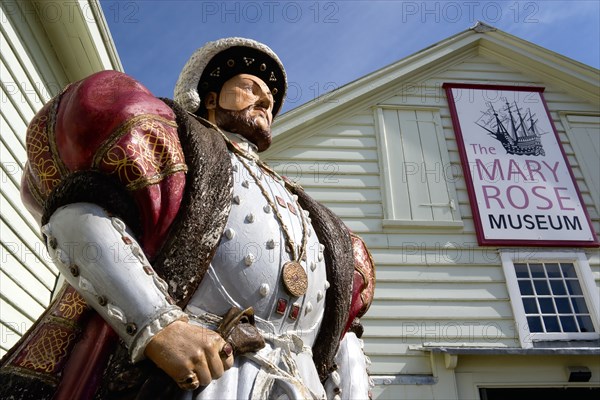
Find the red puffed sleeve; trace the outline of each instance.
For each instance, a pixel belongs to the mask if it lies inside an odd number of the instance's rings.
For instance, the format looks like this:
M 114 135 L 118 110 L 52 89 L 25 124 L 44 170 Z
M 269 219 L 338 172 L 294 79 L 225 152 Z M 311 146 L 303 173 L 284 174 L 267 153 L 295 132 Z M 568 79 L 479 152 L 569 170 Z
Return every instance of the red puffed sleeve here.
M 150 259 L 155 255 L 178 211 L 184 191 L 186 166 L 182 149 L 178 138 L 174 112 L 165 103 L 155 97 L 141 84 L 127 75 L 116 71 L 103 71 L 70 85 L 41 109 L 30 123 L 27 130 L 26 141 L 28 161 L 24 171 L 22 183 L 22 199 L 32 214 L 40 220 L 44 205 L 55 188 L 72 174 L 81 171 L 97 171 L 115 177 L 130 193 L 138 207 L 142 222 L 142 236 L 139 240 Z
M 351 232 L 351 236 L 354 259 L 353 287 L 352 300 L 348 319 L 345 331 L 348 331 L 356 318 L 362 317 L 367 311 L 372 303 L 375 287 L 375 266 L 371 255 L 362 239 L 358 236 Z

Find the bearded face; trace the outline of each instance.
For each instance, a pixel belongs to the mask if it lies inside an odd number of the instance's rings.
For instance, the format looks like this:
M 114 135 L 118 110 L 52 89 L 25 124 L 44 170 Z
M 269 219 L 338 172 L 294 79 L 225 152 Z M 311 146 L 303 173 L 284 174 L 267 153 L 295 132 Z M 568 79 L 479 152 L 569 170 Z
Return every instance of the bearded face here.
M 208 111 L 209 119 L 221 128 L 230 132 L 239 134 L 257 146 L 259 152 L 265 150 L 271 145 L 271 124 L 273 117 L 272 113 L 274 102 L 273 97 L 268 86 L 258 77 L 247 74 L 238 74 L 224 83 L 218 96 L 213 92 L 208 95 L 206 102 L 206 107 Z
M 265 116 L 255 115 L 262 113 L 256 111 L 253 106 L 249 106 L 241 110 L 228 110 L 223 108 L 217 104 L 215 116 L 216 119 L 215 124 L 224 130 L 241 135 L 257 146 L 258 151 L 264 151 L 271 145 L 271 130 L 270 123 Z

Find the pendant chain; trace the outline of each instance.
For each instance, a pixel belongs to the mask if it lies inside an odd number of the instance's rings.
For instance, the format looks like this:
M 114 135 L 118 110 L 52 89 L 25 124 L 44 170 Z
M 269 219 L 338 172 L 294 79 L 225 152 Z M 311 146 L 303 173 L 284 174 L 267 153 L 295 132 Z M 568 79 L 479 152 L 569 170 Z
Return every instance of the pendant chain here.
M 297 253 L 295 243 L 276 205 L 272 200 L 269 194 L 259 178 L 250 167 L 242 158 L 235 154 L 239 160 L 253 178 L 260 189 L 267 202 L 271 208 L 283 231 L 286 239 L 286 243 L 291 249 L 292 260 L 296 261 L 299 263 L 304 256 L 306 251 L 308 232 L 307 224 L 302 210 L 296 201 L 296 204 L 302 225 L 303 232 L 299 255 Z M 258 165 L 263 167 L 264 162 Z
M 305 255 L 308 238 L 308 228 L 305 216 L 297 201 L 296 204 L 302 225 L 303 233 L 300 249 L 298 257 L 295 243 L 277 207 L 262 184 L 258 176 L 252 171 L 250 167 L 243 159 L 244 158 L 257 163 L 257 165 L 279 180 L 283 182 L 285 186 L 297 187 L 297 185 L 284 179 L 270 167 L 256 156 L 249 153 L 243 150 L 229 139 L 225 133 L 215 124 L 194 114 L 190 113 L 193 117 L 209 124 L 218 131 L 242 164 L 254 179 L 264 197 L 271 208 L 283 231 L 286 240 L 286 244 L 291 248 L 291 255 L 293 260 L 299 263 Z

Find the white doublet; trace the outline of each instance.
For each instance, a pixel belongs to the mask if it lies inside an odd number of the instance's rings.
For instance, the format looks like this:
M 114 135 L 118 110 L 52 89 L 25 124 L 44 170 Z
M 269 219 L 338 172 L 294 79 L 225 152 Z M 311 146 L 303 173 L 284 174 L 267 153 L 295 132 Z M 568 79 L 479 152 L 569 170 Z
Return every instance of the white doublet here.
M 314 396 L 322 399 L 324 392 L 313 363 L 311 349 L 322 321 L 325 303 L 325 294 L 328 287 L 322 246 L 319 242 L 310 222 L 310 216 L 300 208 L 296 196 L 287 190 L 283 181 L 265 171 L 255 162 L 230 153 L 233 170 L 233 189 L 232 206 L 224 233 L 206 274 L 190 301 L 185 311 L 191 315 L 201 315 L 206 312 L 223 316 L 233 305 L 242 309 L 253 306 L 257 325 L 266 338 L 267 346 L 258 353 L 258 358 L 269 361 L 302 378 L 298 381 L 310 391 L 297 390 L 300 385 L 285 383 L 280 388 L 264 377 L 265 370 L 247 357 L 236 357 L 236 367 L 226 372 L 222 378 L 213 382 L 193 399 L 204 399 L 228 396 L 243 398 L 279 395 L 292 398 L 304 398 Z M 282 279 L 282 266 L 292 258 L 282 221 L 296 248 L 296 255 L 300 254 L 303 237 L 303 218 L 306 222 L 307 231 L 306 258 L 299 261 L 308 278 L 308 288 L 304 295 L 296 297 L 287 292 Z M 261 188 L 246 168 L 251 169 L 268 195 L 268 200 L 262 192 Z M 275 207 L 281 216 L 282 222 L 275 216 Z M 285 359 L 291 360 L 291 365 L 286 365 Z
M 262 170 L 257 164 L 230 153 L 234 176 L 232 207 L 223 235 L 208 270 L 185 310 L 190 317 L 190 323 L 206 324 L 215 315 L 224 315 L 231 307 L 254 308 L 257 326 L 265 338 L 266 347 L 257 352 L 236 356 L 233 368 L 204 388 L 183 393 L 179 400 L 238 399 L 335 399 L 366 398 L 368 389 L 365 358 L 349 356 L 362 354 L 360 340 L 352 333 L 347 333 L 341 342 L 336 360 L 339 367 L 322 386 L 313 362 L 311 349 L 322 321 L 328 287 L 322 246 L 312 228 L 309 216 L 301 209 L 296 197 L 287 190 L 283 181 Z M 166 283 L 156 275 L 123 221 L 111 216 L 97 204 L 73 203 L 58 209 L 42 229 L 48 240 L 49 251 L 62 274 L 105 319 L 128 345 L 133 361 L 137 361 L 154 335 L 173 321 L 183 317 L 183 312 L 169 302 Z M 294 296 L 288 292 L 282 280 L 282 267 L 292 259 L 299 261 L 307 276 L 307 290 L 302 296 Z M 110 250 L 92 259 L 83 252 L 91 243 L 99 249 L 114 249 L 116 244 L 122 244 L 125 257 L 110 257 Z M 305 228 L 307 233 L 304 258 L 297 260 L 303 240 Z M 289 236 L 297 248 L 291 252 Z M 213 314 L 208 318 L 202 319 L 202 314 Z
M 306 345 L 311 346 L 320 325 L 324 308 L 326 284 L 326 275 L 321 246 L 308 220 L 309 216 L 301 210 L 296 197 L 286 189 L 283 182 L 265 172 L 254 162 L 244 160 L 258 178 L 270 196 L 270 202 L 265 197 L 257 184 L 235 154 L 231 153 L 234 177 L 233 192 L 234 199 L 224 234 L 206 275 L 188 305 L 188 311 L 192 314 L 206 311 L 223 316 L 233 305 L 242 309 L 253 307 L 261 329 L 275 335 L 294 332 L 301 337 Z M 302 218 L 306 219 L 308 228 L 311 232 L 306 245 L 306 260 L 299 261 L 308 276 L 308 288 L 305 296 L 295 297 L 286 292 L 282 279 L 282 266 L 291 259 L 284 231 L 275 215 L 274 206 L 278 210 L 299 253 L 303 235 Z M 293 318 L 294 307 L 298 308 L 297 318 Z

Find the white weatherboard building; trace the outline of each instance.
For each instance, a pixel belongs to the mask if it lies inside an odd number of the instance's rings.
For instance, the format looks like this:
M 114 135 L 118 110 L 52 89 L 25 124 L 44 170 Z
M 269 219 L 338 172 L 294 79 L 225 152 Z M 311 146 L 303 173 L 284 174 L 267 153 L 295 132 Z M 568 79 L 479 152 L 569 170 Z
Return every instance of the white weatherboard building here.
M 265 156 L 282 173 L 300 182 L 313 197 L 327 205 L 367 242 L 377 266 L 377 283 L 374 302 L 364 319 L 366 351 L 372 360 L 371 372 L 376 382 L 375 399 L 510 399 L 543 397 L 584 399 L 597 396 L 600 389 L 600 303 L 598 299 L 600 276 L 600 253 L 585 216 L 580 218 L 588 243 L 568 244 L 575 230 L 553 231 L 561 240 L 546 240 L 551 210 L 560 216 L 575 207 L 556 197 L 524 207 L 526 198 L 514 194 L 526 190 L 535 195 L 554 189 L 563 197 L 563 179 L 577 188 L 569 200 L 584 208 L 595 232 L 600 232 L 600 71 L 480 23 L 467 30 L 284 114 L 276 122 L 274 145 Z M 565 155 L 546 144 L 545 153 L 559 161 L 546 163 L 558 173 L 558 162 L 564 163 L 564 176 L 556 186 L 548 173 L 542 178 L 542 168 L 535 172 L 533 185 L 527 175 L 504 171 L 515 207 L 512 217 L 541 214 L 540 224 L 529 230 L 529 240 L 482 245 L 477 225 L 484 229 L 487 222 L 474 214 L 484 215 L 486 201 L 509 208 L 507 199 L 490 190 L 487 198 L 476 198 L 469 187 L 478 173 L 468 162 L 469 178 L 461 161 L 474 148 L 460 144 L 446 90 L 447 85 L 464 87 L 462 102 L 456 101 L 458 112 L 478 102 L 477 89 L 486 84 L 480 112 L 490 103 L 499 110 L 508 101 L 518 126 L 516 98 L 527 126 L 531 125 L 528 112 L 535 94 L 521 90 L 542 90 L 548 113 L 542 107 L 533 120 L 546 123 L 546 132 L 539 136 L 541 142 L 560 142 Z M 462 136 L 474 131 L 501 162 L 506 161 L 507 150 L 476 124 L 461 124 Z M 483 163 L 494 179 L 486 185 L 491 187 L 501 176 L 492 163 Z M 542 156 L 530 156 L 529 167 L 544 166 Z
M 64 87 L 95 72 L 107 69 L 123 70 L 101 10 L 96 0 L 85 1 L 45 2 L 21 0 L 3 0 L 0 4 L 0 167 L 0 259 L 0 356 L 4 355 L 33 323 L 49 303 L 56 279 L 57 271 L 46 252 L 40 238 L 39 227 L 22 205 L 19 193 L 22 171 L 26 159 L 25 146 L 25 134 L 27 125 L 37 111 Z
M 371 372 L 375 380 L 374 399 L 512 399 L 541 397 L 596 398 L 600 387 L 600 254 L 594 238 L 569 245 L 570 230 L 556 240 L 543 240 L 545 225 L 535 223 L 541 239 L 491 244 L 485 237 L 485 204 L 515 205 L 512 216 L 533 215 L 575 208 L 569 201 L 584 208 L 580 224 L 600 232 L 600 71 L 480 23 L 471 28 L 278 117 L 274 145 L 264 157 L 284 175 L 300 182 L 313 197 L 327 205 L 367 242 L 377 265 L 377 284 L 374 303 L 365 318 L 365 349 L 371 359 Z M 37 226 L 20 205 L 18 189 L 25 157 L 24 142 L 25 126 L 40 106 L 67 84 L 102 69 L 122 69 L 96 0 L 51 9 L 36 1 L 1 2 L 1 169 L 0 355 L 6 352 L 48 304 L 56 273 L 40 242 Z M 556 189 L 554 198 L 548 194 L 553 163 L 543 179 L 538 174 L 530 193 L 544 194 L 526 208 L 523 197 L 502 198 L 489 191 L 485 199 L 475 197 L 477 170 L 462 168 L 469 149 L 465 141 L 472 126 L 454 122 L 464 105 L 448 101 L 447 85 L 467 85 L 466 97 L 493 85 L 482 104 L 496 106 L 501 92 L 515 115 L 520 108 L 527 117 L 529 88 L 542 89 L 550 127 L 539 137 L 542 142 L 557 136 L 567 169 L 576 193 Z M 486 149 L 506 162 L 503 145 L 481 130 Z M 532 162 L 533 170 L 507 173 L 526 189 L 537 165 Z M 485 120 L 481 124 L 496 130 L 499 124 Z M 545 114 L 538 111 L 534 120 L 544 121 Z M 486 164 L 495 179 L 500 175 Z M 465 104 L 477 104 L 477 95 Z

